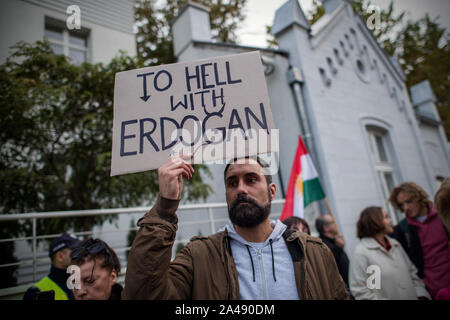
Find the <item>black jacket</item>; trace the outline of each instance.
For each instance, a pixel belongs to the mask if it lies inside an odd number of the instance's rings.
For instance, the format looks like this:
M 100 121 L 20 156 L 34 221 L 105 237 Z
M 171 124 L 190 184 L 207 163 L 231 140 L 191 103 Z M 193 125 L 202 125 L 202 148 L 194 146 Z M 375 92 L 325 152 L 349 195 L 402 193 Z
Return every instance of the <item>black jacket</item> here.
M 121 300 L 121 294 L 123 290 L 123 286 L 117 283 L 116 283 L 112 286 L 111 293 L 111 294 L 108 300 Z
M 405 217 L 399 224 L 394 227 L 394 232 L 390 235 L 398 241 L 399 241 L 403 248 L 406 252 L 411 260 L 418 270 L 418 274 L 419 278 L 424 278 L 424 259 L 423 252 L 420 240 L 416 226 L 409 225 Z
M 337 245 L 336 244 L 334 240 L 323 235 L 320 235 L 320 237 L 325 244 L 329 247 L 333 254 L 340 274 L 344 281 L 347 286 L 349 285 L 348 281 L 349 267 L 349 259 L 347 255 L 343 249 Z

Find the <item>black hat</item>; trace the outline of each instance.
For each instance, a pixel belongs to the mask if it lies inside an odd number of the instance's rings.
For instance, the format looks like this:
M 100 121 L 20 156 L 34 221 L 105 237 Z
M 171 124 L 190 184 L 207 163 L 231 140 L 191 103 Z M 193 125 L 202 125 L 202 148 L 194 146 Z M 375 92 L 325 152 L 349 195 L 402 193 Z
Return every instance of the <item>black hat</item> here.
M 50 246 L 49 252 L 49 256 L 51 257 L 57 252 L 63 249 L 68 248 L 72 249 L 73 248 L 77 246 L 81 241 L 76 237 L 72 235 L 68 234 L 62 234 L 62 235 L 55 239 L 53 241 Z

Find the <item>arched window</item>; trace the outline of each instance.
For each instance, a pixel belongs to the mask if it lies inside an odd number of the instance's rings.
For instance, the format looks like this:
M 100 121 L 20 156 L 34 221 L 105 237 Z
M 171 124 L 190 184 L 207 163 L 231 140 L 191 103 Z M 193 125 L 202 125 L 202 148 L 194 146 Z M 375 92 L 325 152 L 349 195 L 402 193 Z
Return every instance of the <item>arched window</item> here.
M 337 74 L 337 69 L 334 65 L 333 60 L 329 57 L 327 57 L 326 60 L 329 67 L 331 73 L 333 74 Z

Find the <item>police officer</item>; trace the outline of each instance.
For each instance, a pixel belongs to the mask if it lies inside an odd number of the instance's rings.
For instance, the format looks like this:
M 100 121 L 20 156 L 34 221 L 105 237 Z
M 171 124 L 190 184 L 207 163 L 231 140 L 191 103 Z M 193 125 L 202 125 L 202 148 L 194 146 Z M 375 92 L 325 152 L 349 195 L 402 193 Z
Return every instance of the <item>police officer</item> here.
M 54 293 L 54 300 L 75 300 L 72 291 L 67 286 L 67 280 L 70 275 L 66 271 L 71 262 L 70 254 L 73 248 L 81 242 L 77 238 L 68 234 L 63 234 L 51 242 L 49 251 L 49 255 L 52 261 L 50 272 L 47 276 L 43 278 L 28 289 L 24 295 L 23 300 L 29 300 L 50 299 L 53 295 L 52 290 Z

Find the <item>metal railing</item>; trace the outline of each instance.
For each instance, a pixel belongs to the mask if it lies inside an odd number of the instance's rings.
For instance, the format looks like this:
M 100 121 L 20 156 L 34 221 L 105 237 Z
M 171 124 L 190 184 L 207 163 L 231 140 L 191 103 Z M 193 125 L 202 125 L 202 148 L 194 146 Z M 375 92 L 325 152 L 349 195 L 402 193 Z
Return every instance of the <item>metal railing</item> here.
M 31 221 L 31 235 L 21 237 L 13 238 L 0 239 L 0 243 L 24 241 L 31 241 L 31 257 L 27 259 L 23 259 L 17 262 L 12 263 L 0 264 L 0 268 L 15 266 L 32 265 L 32 274 L 33 284 L 37 279 L 37 268 L 38 262 L 49 262 L 48 255 L 44 258 L 38 258 L 38 240 L 57 238 L 61 234 L 55 234 L 37 235 L 37 221 L 41 219 L 66 218 L 127 214 L 129 215 L 136 214 L 144 214 L 152 208 L 148 207 L 116 208 L 109 209 L 62 211 L 35 213 L 0 214 L 0 223 L 8 221 Z M 179 227 L 180 231 L 184 226 L 190 225 L 209 224 L 209 230 L 211 234 L 216 232 L 218 223 L 225 224 L 228 218 L 216 218 L 214 214 L 214 209 L 227 209 L 227 203 L 221 203 L 189 204 L 180 205 L 177 211 L 179 219 Z M 206 210 L 206 219 L 187 221 L 183 219 L 189 210 Z M 127 228 L 117 228 L 113 230 L 101 231 L 100 234 L 137 231 L 138 227 L 129 227 Z M 89 236 L 95 233 L 94 228 L 91 231 L 79 232 L 72 233 L 77 236 Z M 117 254 L 128 251 L 130 246 L 123 246 L 118 248 L 113 248 Z M 196 235 L 193 234 L 188 237 L 176 240 L 174 246 L 175 249 L 178 243 L 185 243 L 189 241 L 190 237 Z M 272 208 L 276 205 L 284 205 L 284 199 L 277 199 L 272 201 Z M 271 218 L 279 218 L 280 212 L 271 213 Z

